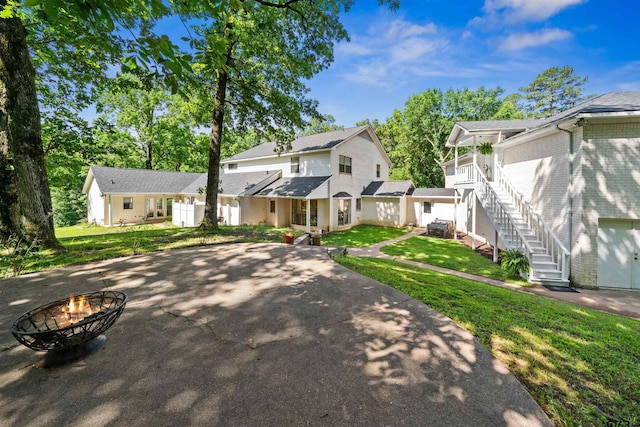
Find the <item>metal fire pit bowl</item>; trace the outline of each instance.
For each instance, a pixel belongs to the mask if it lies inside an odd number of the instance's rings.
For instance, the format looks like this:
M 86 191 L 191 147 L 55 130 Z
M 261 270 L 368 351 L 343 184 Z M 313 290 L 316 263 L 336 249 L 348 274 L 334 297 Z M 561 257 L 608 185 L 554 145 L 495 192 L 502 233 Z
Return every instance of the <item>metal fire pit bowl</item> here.
M 124 293 L 113 291 L 102 291 L 76 295 L 46 304 L 22 315 L 13 322 L 11 329 L 13 336 L 22 344 L 36 351 L 48 351 L 52 353 L 74 353 L 75 358 L 85 355 L 102 346 L 106 341 L 106 337 L 100 335 L 114 324 L 125 308 L 127 297 Z M 76 299 L 85 298 L 85 304 L 89 304 L 93 313 L 72 323 L 64 317 L 66 308 L 72 298 Z

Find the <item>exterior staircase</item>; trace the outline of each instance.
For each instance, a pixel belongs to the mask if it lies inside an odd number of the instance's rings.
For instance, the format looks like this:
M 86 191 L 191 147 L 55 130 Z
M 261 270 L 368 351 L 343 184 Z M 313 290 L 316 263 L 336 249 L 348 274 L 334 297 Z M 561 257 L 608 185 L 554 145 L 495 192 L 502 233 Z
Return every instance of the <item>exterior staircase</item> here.
M 569 253 L 542 218 L 513 186 L 508 180 L 500 168 L 496 166 L 497 178 L 495 182 L 489 182 L 475 164 L 475 190 L 477 197 L 493 224 L 504 245 L 509 248 L 521 250 L 527 257 L 530 267 L 529 281 L 546 285 L 563 286 L 569 286 Z

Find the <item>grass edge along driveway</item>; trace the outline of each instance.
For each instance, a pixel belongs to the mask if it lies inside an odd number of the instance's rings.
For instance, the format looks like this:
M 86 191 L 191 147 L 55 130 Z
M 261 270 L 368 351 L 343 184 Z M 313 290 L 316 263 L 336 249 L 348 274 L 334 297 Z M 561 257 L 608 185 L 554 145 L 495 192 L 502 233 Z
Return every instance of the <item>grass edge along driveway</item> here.
M 393 287 L 422 302 L 452 319 L 469 331 L 516 376 L 556 425 L 565 426 L 594 425 L 627 426 L 640 425 L 640 321 L 601 312 L 545 298 L 484 284 L 389 260 L 341 256 L 335 261 L 352 270 Z

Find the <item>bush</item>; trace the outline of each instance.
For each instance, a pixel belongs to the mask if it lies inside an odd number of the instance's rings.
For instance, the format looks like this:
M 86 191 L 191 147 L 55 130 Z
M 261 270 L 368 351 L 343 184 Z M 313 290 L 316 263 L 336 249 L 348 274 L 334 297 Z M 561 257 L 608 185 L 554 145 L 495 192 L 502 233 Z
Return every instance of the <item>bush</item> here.
M 501 265 L 502 269 L 509 272 L 514 275 L 518 275 L 519 273 L 528 274 L 530 269 L 529 262 L 526 256 L 522 251 L 515 249 L 508 249 L 501 253 Z

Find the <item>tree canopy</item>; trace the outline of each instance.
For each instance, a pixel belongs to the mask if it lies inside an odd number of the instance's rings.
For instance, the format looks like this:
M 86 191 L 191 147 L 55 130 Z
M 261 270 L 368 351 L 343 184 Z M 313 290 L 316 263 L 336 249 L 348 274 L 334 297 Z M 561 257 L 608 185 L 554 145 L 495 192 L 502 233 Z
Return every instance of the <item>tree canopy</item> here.
M 588 77 L 581 77 L 574 74 L 574 69 L 568 65 L 563 67 L 552 67 L 545 70 L 540 74 L 527 86 L 520 88 L 523 97 L 528 103 L 526 107 L 529 116 L 538 118 L 549 117 L 562 111 L 570 108 L 592 97 L 592 96 L 582 97 L 583 90 L 582 86 L 588 81 Z

